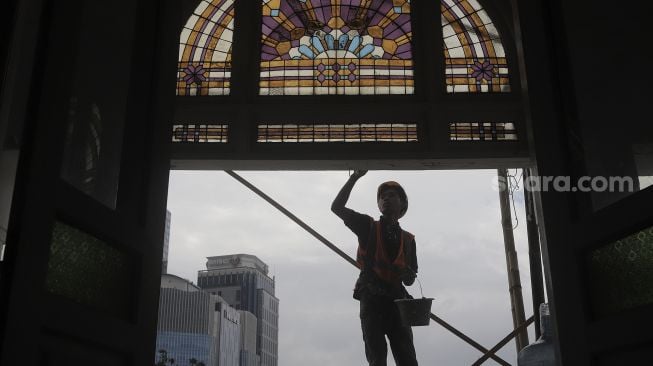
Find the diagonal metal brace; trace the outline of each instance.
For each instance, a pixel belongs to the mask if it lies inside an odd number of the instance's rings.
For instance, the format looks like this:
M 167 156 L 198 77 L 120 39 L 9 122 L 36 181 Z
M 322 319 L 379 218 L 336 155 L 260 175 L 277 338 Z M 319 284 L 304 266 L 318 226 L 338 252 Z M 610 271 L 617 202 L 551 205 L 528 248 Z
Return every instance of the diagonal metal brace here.
M 490 350 L 482 357 L 475 362 L 472 366 L 479 366 L 515 337 L 517 334 L 521 332 L 532 323 L 534 322 L 534 316 L 532 316 L 516 328 L 509 334 L 505 337 Z
M 324 244 L 331 249 L 348 262 L 357 267 L 359 267 L 355 260 L 350 257 L 336 246 L 305 223 L 280 204 L 243 178 L 234 172 L 229 170 L 224 171 L 231 176 L 251 190 L 284 214 Z
M 358 268 L 356 261 L 297 217 L 284 207 L 241 176 L 230 170 L 225 170 L 225 172 L 255 193 L 280 211 L 312 235 L 321 242 L 331 249 L 348 262 Z M 511 366 L 510 364 L 495 354 L 481 345 L 437 316 L 431 313 L 430 318 L 443 327 L 467 343 L 498 363 L 503 366 Z

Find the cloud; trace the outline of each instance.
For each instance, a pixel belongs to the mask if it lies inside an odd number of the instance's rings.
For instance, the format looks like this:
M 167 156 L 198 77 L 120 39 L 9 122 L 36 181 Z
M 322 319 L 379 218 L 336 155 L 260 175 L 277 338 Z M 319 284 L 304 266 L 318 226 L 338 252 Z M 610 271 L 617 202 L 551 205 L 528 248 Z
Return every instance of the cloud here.
M 358 271 L 340 258 L 270 205 L 223 172 L 171 171 L 168 207 L 172 214 L 169 272 L 196 281 L 197 271 L 205 269 L 206 257 L 234 253 L 252 253 L 267 263 L 276 279 L 277 296 L 280 300 L 280 365 L 297 366 L 306 364 L 352 366 L 365 364 L 358 314 L 358 303 L 350 297 Z M 469 171 L 371 171 L 358 182 L 347 206 L 375 217 L 379 215 L 376 205 L 376 188 L 383 181 L 396 180 L 406 188 L 410 203 L 408 213 L 401 221 L 402 226 L 416 235 L 419 273 L 425 296 L 434 297 L 433 311 L 489 349 L 512 329 L 504 247 L 497 193 L 493 188 L 496 172 L 489 170 Z M 331 202 L 348 177 L 346 171 L 328 172 L 244 172 L 240 174 L 280 203 L 350 255 L 355 256 L 357 239 L 329 209 Z M 463 365 L 471 363 L 482 355 L 438 325 L 414 328 L 418 357 L 421 364 Z M 527 318 L 532 313 L 523 199 L 519 192 L 515 195 L 519 226 L 515 232 Z M 499 354 L 512 364 L 516 359 L 515 346 L 508 344 Z M 415 296 L 420 296 L 419 286 L 415 285 L 408 290 Z

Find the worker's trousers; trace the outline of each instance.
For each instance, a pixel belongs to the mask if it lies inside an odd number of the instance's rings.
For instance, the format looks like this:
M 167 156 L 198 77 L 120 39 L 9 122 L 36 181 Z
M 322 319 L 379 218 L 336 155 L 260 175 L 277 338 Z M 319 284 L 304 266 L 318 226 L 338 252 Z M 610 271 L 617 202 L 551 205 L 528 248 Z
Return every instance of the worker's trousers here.
M 397 366 L 417 366 L 416 354 L 413 343 L 413 337 L 411 328 L 401 324 L 399 312 L 391 297 L 376 296 L 365 293 L 361 296 L 360 305 L 360 314 L 363 337 L 365 345 L 365 351 L 367 360 L 370 366 L 387 366 L 387 345 L 385 336 L 387 335 L 395 362 Z

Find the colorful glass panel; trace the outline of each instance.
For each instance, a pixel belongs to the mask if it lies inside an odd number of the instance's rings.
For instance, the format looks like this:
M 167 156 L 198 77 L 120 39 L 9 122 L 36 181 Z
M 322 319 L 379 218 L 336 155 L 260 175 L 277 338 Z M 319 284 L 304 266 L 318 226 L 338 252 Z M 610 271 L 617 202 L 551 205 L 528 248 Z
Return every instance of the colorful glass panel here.
M 486 12 L 476 0 L 441 0 L 441 16 L 444 44 L 446 85 L 448 93 L 509 92 L 510 88 L 508 65 L 505 52 L 499 32 Z
M 181 124 L 173 126 L 173 131 L 172 142 L 185 142 L 208 143 L 228 143 L 228 125 L 224 124 L 214 124 L 210 125 L 204 124 Z
M 414 90 L 412 64 L 410 8 L 410 0 L 262 0 L 263 11 L 260 86 L 260 95 L 301 95 L 328 94 L 332 95 L 379 94 L 412 94 Z
M 294 142 L 306 143 L 315 142 L 418 142 L 417 124 L 393 123 L 377 123 L 375 124 L 319 124 L 315 125 L 305 124 L 264 124 L 258 125 L 258 133 L 257 142 L 269 143 Z
M 492 122 L 458 122 L 454 123 L 450 123 L 450 140 L 455 141 L 515 141 L 518 139 L 514 123 Z
M 176 95 L 225 95 L 230 93 L 231 58 L 234 21 L 234 0 L 202 0 L 181 31 Z

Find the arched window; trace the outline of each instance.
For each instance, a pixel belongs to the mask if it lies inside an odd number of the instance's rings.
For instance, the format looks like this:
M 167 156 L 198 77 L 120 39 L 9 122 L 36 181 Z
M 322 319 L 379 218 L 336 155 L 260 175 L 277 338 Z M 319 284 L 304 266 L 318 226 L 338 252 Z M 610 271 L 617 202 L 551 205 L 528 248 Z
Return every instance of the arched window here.
M 435 156 L 448 149 L 466 149 L 464 141 L 496 141 L 495 145 L 483 144 L 496 156 L 516 156 L 526 151 L 525 134 L 517 76 L 509 73 L 514 46 L 502 38 L 499 29 L 509 34 L 511 24 L 497 24 L 489 15 L 501 8 L 484 9 L 478 0 L 433 0 L 411 4 L 411 0 L 259 0 L 194 0 L 199 3 L 181 31 L 177 87 L 178 96 L 216 96 L 199 100 L 183 97 L 177 99 L 179 109 L 173 127 L 173 141 L 180 143 L 212 143 L 215 148 L 234 149 L 235 144 L 243 144 L 242 149 L 257 157 L 269 157 L 256 149 L 274 149 L 271 143 L 285 143 L 370 145 L 374 143 L 399 146 L 408 151 Z M 233 39 L 237 66 L 234 81 L 234 92 L 230 94 Z M 442 28 L 442 37 L 421 33 L 438 27 Z M 238 25 L 234 28 L 234 7 L 238 7 Z M 501 141 L 525 141 L 507 147 Z M 248 59 L 251 54 L 260 58 Z
M 262 27 L 259 95 L 304 95 L 327 94 L 336 95 L 377 94 L 412 94 L 414 90 L 410 0 L 262 0 Z M 440 0 L 445 64 L 446 89 L 448 93 L 509 92 L 511 88 L 506 55 L 499 31 L 477 0 Z M 234 0 L 202 0 L 181 31 L 177 88 L 177 95 L 229 95 L 231 70 L 231 50 L 234 26 Z
M 471 92 L 510 92 L 508 65 L 503 44 L 497 29 L 486 12 L 476 0 L 441 0 L 441 18 L 443 31 L 446 81 L 448 93 Z
M 231 61 L 231 54 L 234 24 L 234 0 L 202 0 L 186 23 L 181 33 L 177 82 L 177 95 L 225 95 L 230 93 Z
M 364 0 L 354 1 L 310 0 L 263 0 L 262 42 L 261 63 L 260 95 L 360 94 L 413 94 L 410 5 L 409 0 Z

